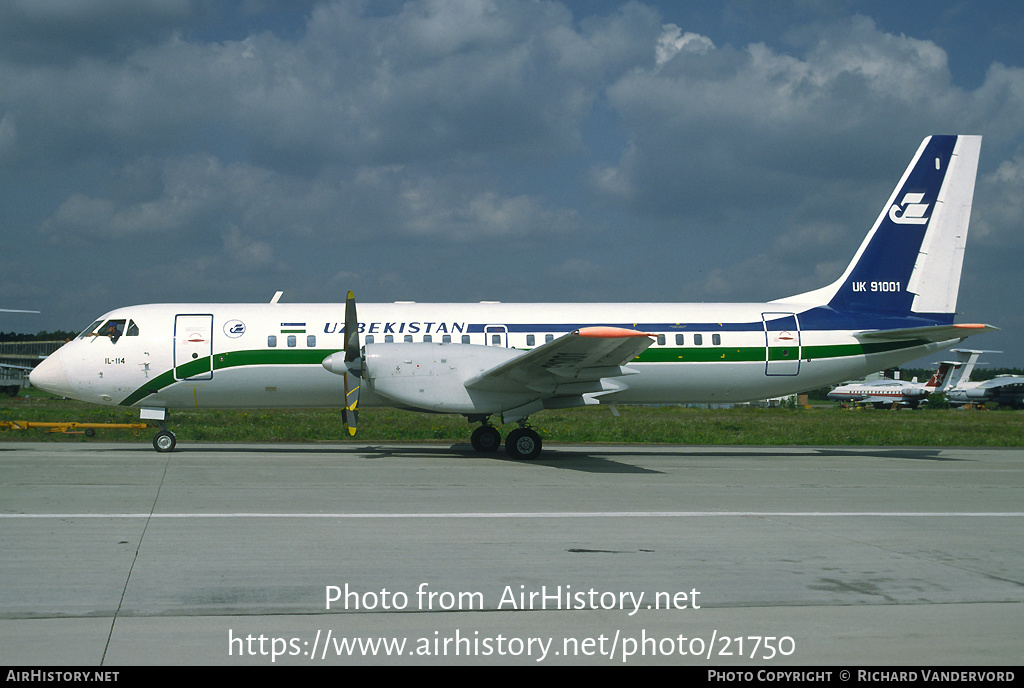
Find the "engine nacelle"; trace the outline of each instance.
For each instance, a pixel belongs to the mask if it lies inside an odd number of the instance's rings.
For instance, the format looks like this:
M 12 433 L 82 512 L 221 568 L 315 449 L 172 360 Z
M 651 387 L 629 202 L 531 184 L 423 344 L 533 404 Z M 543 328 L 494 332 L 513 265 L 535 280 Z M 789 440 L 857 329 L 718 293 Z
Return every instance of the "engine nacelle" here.
M 524 354 L 525 352 L 499 347 L 452 343 L 377 343 L 365 345 L 363 373 L 363 381 L 372 392 L 394 401 L 396 405 L 437 412 L 466 414 L 495 413 L 521 406 L 537 398 L 537 393 L 472 390 L 466 388 L 465 382 L 494 367 Z

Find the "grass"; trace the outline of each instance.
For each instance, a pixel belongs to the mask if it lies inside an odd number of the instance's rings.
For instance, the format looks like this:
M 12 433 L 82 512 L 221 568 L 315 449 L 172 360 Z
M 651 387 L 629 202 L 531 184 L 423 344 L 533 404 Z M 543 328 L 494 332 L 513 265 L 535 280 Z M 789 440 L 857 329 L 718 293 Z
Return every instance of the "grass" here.
M 538 413 L 530 422 L 548 443 L 623 443 L 750 445 L 817 445 L 951 446 L 1024 447 L 1024 412 L 1008 411 L 944 410 L 897 411 L 847 410 L 825 406 L 812 409 L 754 408 L 720 409 L 621 407 L 618 419 L 604 406 Z M 466 443 L 473 428 L 463 417 L 412 413 L 391 409 L 366 409 L 361 412 L 357 438 L 348 437 L 337 409 L 245 410 L 179 410 L 171 413 L 168 423 L 180 442 L 423 442 Z M 0 398 L 0 421 L 17 420 L 43 422 L 138 423 L 138 411 L 45 397 L 32 390 L 29 397 Z M 48 433 L 42 430 L 0 432 L 0 441 L 87 441 L 84 435 Z M 155 431 L 147 429 L 136 436 L 129 430 L 100 430 L 96 437 L 105 441 L 150 441 Z M 503 426 L 503 435 L 514 426 Z

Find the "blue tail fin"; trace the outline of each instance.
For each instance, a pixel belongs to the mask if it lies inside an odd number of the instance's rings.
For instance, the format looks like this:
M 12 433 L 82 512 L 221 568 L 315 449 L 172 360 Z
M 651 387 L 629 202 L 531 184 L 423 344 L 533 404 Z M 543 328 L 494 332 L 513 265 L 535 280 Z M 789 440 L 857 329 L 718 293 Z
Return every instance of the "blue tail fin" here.
M 825 288 L 783 301 L 813 300 L 839 311 L 899 315 L 919 315 L 943 322 L 951 322 L 956 306 L 964 248 L 967 235 L 981 140 L 981 136 L 933 136 L 925 139 L 842 278 Z

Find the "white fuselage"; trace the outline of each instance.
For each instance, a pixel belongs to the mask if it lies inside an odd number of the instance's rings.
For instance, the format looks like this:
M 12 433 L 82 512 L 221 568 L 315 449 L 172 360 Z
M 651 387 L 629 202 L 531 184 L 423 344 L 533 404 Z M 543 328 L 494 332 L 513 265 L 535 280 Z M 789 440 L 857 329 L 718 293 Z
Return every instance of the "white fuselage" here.
M 431 341 L 440 344 L 491 346 L 528 350 L 587 325 L 613 325 L 655 334 L 656 342 L 628 366 L 634 374 L 615 379 L 613 388 L 587 403 L 649 403 L 741 402 L 791 394 L 894 366 L 952 345 L 960 339 L 928 343 L 916 339 L 873 349 L 854 336 L 856 325 L 847 330 L 819 328 L 809 308 L 780 303 L 749 304 L 427 304 L 405 303 L 359 305 L 360 338 L 363 344 Z M 343 406 L 344 378 L 323 368 L 325 357 L 344 349 L 345 304 L 276 304 L 161 304 L 123 308 L 108 313 L 94 324 L 97 331 L 111 321 L 121 323 L 119 337 L 90 330 L 61 348 L 45 370 L 37 370 L 36 378 L 70 397 L 102 404 L 160 408 L 270 408 Z M 364 388 L 362 406 L 397 405 Z

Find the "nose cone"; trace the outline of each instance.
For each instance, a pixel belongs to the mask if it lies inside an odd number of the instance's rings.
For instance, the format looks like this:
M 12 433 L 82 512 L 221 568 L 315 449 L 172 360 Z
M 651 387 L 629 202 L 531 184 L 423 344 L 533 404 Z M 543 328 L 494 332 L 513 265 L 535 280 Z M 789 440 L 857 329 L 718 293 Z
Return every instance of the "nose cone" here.
M 33 386 L 48 392 L 64 396 L 72 396 L 72 390 L 70 381 L 65 371 L 61 355 L 59 351 L 50 355 L 35 367 L 28 377 Z

